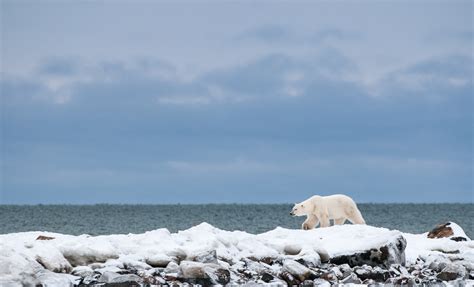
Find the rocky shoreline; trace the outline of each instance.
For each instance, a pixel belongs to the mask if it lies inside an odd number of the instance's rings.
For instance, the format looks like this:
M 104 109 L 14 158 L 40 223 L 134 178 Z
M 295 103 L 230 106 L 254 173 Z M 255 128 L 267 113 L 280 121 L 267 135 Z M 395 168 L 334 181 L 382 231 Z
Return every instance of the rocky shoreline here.
M 172 286 L 197 285 L 275 285 L 326 286 L 350 284 L 379 285 L 448 285 L 465 286 L 474 284 L 474 244 L 455 223 L 449 223 L 437 234 L 432 233 L 413 235 L 370 226 L 341 226 L 305 231 L 278 228 L 263 234 L 255 235 L 237 231 L 223 231 L 207 224 L 203 224 L 173 235 L 163 229 L 139 235 L 75 236 L 45 233 L 25 233 L 2 237 L 0 241 L 15 238 L 19 241 L 10 245 L 13 249 L 2 246 L 0 269 L 0 286 L 38 285 L 47 286 L 144 286 L 167 285 Z M 446 228 L 451 226 L 452 232 L 446 232 Z M 29 241 L 32 235 L 36 237 L 35 241 Z M 23 271 L 16 272 L 15 265 Z
M 162 267 L 146 269 L 138 269 L 127 266 L 120 270 L 103 272 L 89 268 L 81 268 L 73 270 L 72 274 L 82 276 L 78 284 L 80 286 L 148 286 L 161 285 L 178 286 L 192 284 L 198 284 L 204 286 L 219 285 L 268 284 L 285 286 L 289 285 L 312 286 L 330 286 L 338 284 L 360 284 L 371 285 L 375 284 L 412 285 L 426 284 L 431 285 L 437 284 L 441 286 L 456 283 L 462 286 L 465 280 L 474 280 L 474 272 L 461 265 L 436 258 L 430 258 L 426 261 L 421 260 L 416 264 L 405 266 L 396 263 L 388 267 L 372 266 L 367 264 L 352 267 L 348 264 L 321 263 L 316 266 L 312 266 L 305 261 L 288 259 L 271 261 L 267 263 L 250 259 L 244 259 L 231 266 L 212 262 L 182 261 L 179 265 L 175 262 L 169 263 L 167 267 Z
M 218 257 L 215 250 L 197 255 L 192 258 L 182 258 L 176 257 L 165 266 L 123 266 L 121 270 L 101 272 L 104 269 L 81 268 L 73 270 L 72 274 L 81 276 L 80 286 L 116 286 L 120 284 L 124 286 L 175 285 L 199 284 L 204 286 L 219 285 L 268 284 L 286 286 L 329 286 L 343 284 L 360 284 L 371 285 L 380 283 L 398 285 L 432 285 L 436 284 L 441 285 L 456 283 L 463 285 L 464 280 L 474 280 L 473 262 L 464 261 L 458 257 L 454 256 L 431 255 L 426 258 L 417 260 L 415 264 L 405 265 L 404 251 L 406 246 L 406 241 L 401 235 L 391 243 L 366 251 L 329 258 L 326 254 L 322 254 L 318 257 L 307 257 L 297 255 L 302 251 L 296 246 L 288 246 L 286 254 L 278 258 L 243 258 L 236 262 L 227 262 Z

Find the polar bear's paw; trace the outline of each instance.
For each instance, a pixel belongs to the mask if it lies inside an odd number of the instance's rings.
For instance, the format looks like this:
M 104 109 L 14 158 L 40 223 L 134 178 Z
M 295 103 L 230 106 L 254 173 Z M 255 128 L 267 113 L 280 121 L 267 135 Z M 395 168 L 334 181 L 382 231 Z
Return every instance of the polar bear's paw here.
M 302 224 L 302 229 L 304 230 L 308 230 L 312 229 L 312 228 L 309 223 L 306 223 L 306 222 Z

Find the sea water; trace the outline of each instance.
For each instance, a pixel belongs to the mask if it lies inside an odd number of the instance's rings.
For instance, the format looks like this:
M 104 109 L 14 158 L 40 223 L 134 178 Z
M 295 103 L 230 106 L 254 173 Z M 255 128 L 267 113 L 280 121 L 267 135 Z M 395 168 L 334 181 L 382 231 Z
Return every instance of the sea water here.
M 0 205 L 0 234 L 27 231 L 48 231 L 73 235 L 84 234 L 92 235 L 126 233 L 139 233 L 160 228 L 166 228 L 173 232 L 186 229 L 203 222 L 207 222 L 219 228 L 226 230 L 240 230 L 252 233 L 259 233 L 274 229 L 278 226 L 289 228 L 299 228 L 306 217 L 293 217 L 289 215 L 292 205 L 287 204 L 219 204 L 179 205 L 100 205 Z M 371 225 L 413 233 L 423 233 L 428 231 L 438 224 L 450 221 L 458 223 L 465 231 L 468 236 L 474 239 L 473 219 L 474 215 L 474 204 L 358 204 L 366 223 Z

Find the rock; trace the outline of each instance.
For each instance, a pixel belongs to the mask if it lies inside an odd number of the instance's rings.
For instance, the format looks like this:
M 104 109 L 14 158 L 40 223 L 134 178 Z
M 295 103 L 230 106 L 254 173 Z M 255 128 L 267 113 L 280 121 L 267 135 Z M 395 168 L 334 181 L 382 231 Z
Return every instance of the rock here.
M 146 258 L 145 262 L 149 265 L 153 267 L 166 267 L 172 260 L 173 259 L 169 256 L 161 254 L 156 254 Z
M 363 281 L 370 279 L 375 281 L 378 282 L 385 282 L 390 276 L 390 272 L 377 266 L 373 268 L 370 266 L 365 266 L 361 267 L 357 267 L 354 269 L 354 273 Z
M 320 249 L 305 247 L 300 251 L 298 255 L 294 258 L 293 259 L 307 267 L 314 268 L 320 266 L 322 261 L 320 253 L 324 257 L 325 257 L 327 253 L 324 249 Z
M 372 267 L 367 265 L 362 265 L 364 266 L 356 267 L 354 268 L 354 272 L 360 279 L 364 280 L 368 278 L 368 274 L 372 271 Z
M 218 264 L 218 262 L 216 250 L 210 250 L 212 251 L 208 251 L 197 254 L 196 255 L 191 257 L 190 260 L 203 263 L 211 263 Z
M 93 284 L 98 282 L 98 278 L 100 277 L 100 274 L 95 274 L 93 275 L 84 277 L 82 280 L 82 284 L 88 285 Z
M 306 280 L 299 285 L 302 287 L 313 287 L 314 285 L 312 280 Z
M 337 282 L 338 280 L 337 276 L 333 273 L 335 272 L 330 271 L 328 272 L 324 272 L 324 273 L 320 275 L 320 279 L 321 278 L 327 281 L 333 282 Z
M 283 261 L 282 271 L 288 272 L 301 282 L 305 281 L 307 279 L 314 279 L 314 273 L 308 268 L 300 263 L 290 259 L 288 259 Z
M 209 278 L 204 270 L 204 263 L 189 261 L 183 261 L 180 263 L 180 267 L 182 272 L 183 278 L 187 279 L 200 278 Z
M 229 270 L 222 268 L 218 268 L 215 270 L 210 270 L 206 271 L 209 276 L 210 277 L 213 284 L 218 284 L 225 285 L 229 283 L 231 278 L 231 275 Z
M 361 279 L 359 279 L 357 275 L 353 273 L 347 277 L 341 280 L 340 282 L 344 284 L 360 284 L 362 283 Z
M 85 277 L 94 275 L 94 270 L 92 270 L 92 268 L 88 266 L 78 266 L 74 268 L 73 268 L 71 272 L 72 275 L 79 276 L 84 278 Z
M 450 222 L 446 222 L 448 223 L 440 224 L 438 225 L 429 232 L 427 236 L 429 238 L 443 238 L 452 236 L 454 234 L 452 228 L 448 225 L 450 225 Z
M 181 270 L 178 264 L 174 262 L 170 262 L 166 267 L 164 270 L 164 273 L 177 273 Z
M 50 247 L 49 243 L 45 242 L 36 242 L 32 251 L 36 253 L 36 261 L 40 264 L 46 269 L 56 273 L 68 273 L 72 270 L 72 266 L 69 262 L 58 249 L 54 248 L 48 248 Z
M 347 264 L 341 264 L 343 265 L 339 265 L 338 267 L 340 271 L 341 273 L 342 271 L 343 278 L 345 278 L 354 272 L 352 271 L 351 267 Z
M 107 272 L 109 271 L 105 272 L 99 277 L 98 281 L 102 283 L 109 283 L 107 284 L 115 283 L 125 283 L 129 284 L 126 286 L 139 286 L 143 281 L 144 280 L 137 275 L 133 274 L 126 274 L 122 275 L 114 272 Z
M 329 262 L 330 260 L 330 256 L 326 249 L 320 247 L 318 248 L 314 248 L 314 251 L 319 255 L 321 263 L 322 262 Z
M 98 281 L 101 282 L 105 283 L 109 283 L 111 282 L 113 278 L 120 276 L 120 274 L 113 272 L 109 271 L 105 271 L 99 278 Z
M 321 262 L 319 257 L 316 253 L 314 256 L 311 256 L 307 255 L 295 258 L 294 260 L 299 263 L 307 267 L 314 268 L 320 266 Z
M 423 265 L 424 266 L 428 268 L 437 272 L 440 272 L 447 266 L 452 262 L 445 256 L 444 255 L 430 254 L 428 257 L 427 256 Z
M 268 283 L 274 279 L 274 276 L 271 274 L 267 272 L 263 272 L 261 276 L 261 280 L 267 283 Z
M 300 281 L 296 278 L 290 273 L 286 271 L 282 271 L 281 273 L 280 271 L 279 278 L 280 278 L 285 281 L 288 285 L 289 286 L 296 286 L 300 284 Z
M 165 255 L 171 256 L 169 257 L 174 258 L 176 260 L 178 264 L 179 263 L 187 257 L 187 255 L 185 251 L 181 249 L 177 248 Z
M 330 262 L 337 265 L 344 264 L 348 264 L 353 267 L 356 266 L 361 266 L 365 264 L 372 266 L 384 266 L 388 268 L 393 264 L 398 264 L 405 265 L 405 256 L 406 240 L 401 234 L 390 239 L 384 244 L 366 251 L 358 252 L 351 254 L 338 255 L 330 259 Z
M 123 271 L 124 270 L 115 266 L 105 266 L 105 267 L 94 269 L 94 271 L 100 274 L 103 274 L 107 272 L 118 273 L 122 273 Z
M 314 279 L 313 282 L 313 286 L 324 287 L 329 287 L 332 285 L 329 282 L 323 279 L 317 278 L 319 279 Z
M 35 239 L 38 240 L 50 240 L 55 239 L 54 237 L 44 236 L 45 235 L 40 235 Z
M 394 277 L 411 277 L 411 275 L 408 271 L 404 266 L 397 264 L 393 264 L 395 265 L 390 266 L 389 271 L 389 273 L 394 275 Z
M 450 264 L 444 268 L 437 276 L 438 279 L 445 281 L 449 281 L 454 280 L 460 278 L 465 278 L 467 273 L 465 268 L 462 266 L 458 264 Z
M 15 284 L 3 284 L 1 276 L 0 277 L 0 285 L 3 287 L 12 286 L 72 286 L 76 285 L 80 282 L 80 278 L 76 277 L 72 275 L 68 274 L 55 273 L 45 269 L 37 271 L 35 275 L 35 279 L 34 280 L 35 284 L 31 285 L 32 282 L 29 283 L 23 282 L 23 284 L 18 284 L 19 282 Z
M 451 237 L 450 239 L 457 242 L 463 241 L 467 241 L 468 240 L 464 237 L 459 236 L 457 237 Z
M 229 270 L 223 268 L 219 265 L 210 263 L 205 263 L 190 261 L 182 261 L 180 265 L 181 271 L 181 277 L 190 283 L 204 285 L 217 284 L 226 285 L 230 280 L 230 274 Z
M 300 253 L 302 249 L 303 248 L 299 245 L 295 244 L 289 244 L 284 247 L 284 253 L 287 255 L 296 255 Z
M 455 223 L 451 222 L 446 222 L 448 223 L 439 224 L 428 233 L 427 237 L 432 239 L 435 238 L 450 238 L 451 240 L 458 241 L 465 241 L 469 240 L 469 239 L 466 235 L 461 227 Z
M 330 269 L 333 274 L 338 278 L 336 279 L 341 279 L 345 278 L 345 277 L 341 271 L 337 266 L 335 266 Z

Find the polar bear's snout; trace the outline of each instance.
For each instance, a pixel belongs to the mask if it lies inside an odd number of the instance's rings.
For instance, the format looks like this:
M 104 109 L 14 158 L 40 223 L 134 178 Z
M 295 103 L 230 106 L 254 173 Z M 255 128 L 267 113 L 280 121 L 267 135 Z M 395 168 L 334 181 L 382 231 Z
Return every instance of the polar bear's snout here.
M 290 213 L 291 216 L 301 216 L 306 214 L 304 210 L 304 209 L 303 205 L 299 204 L 295 204 Z

